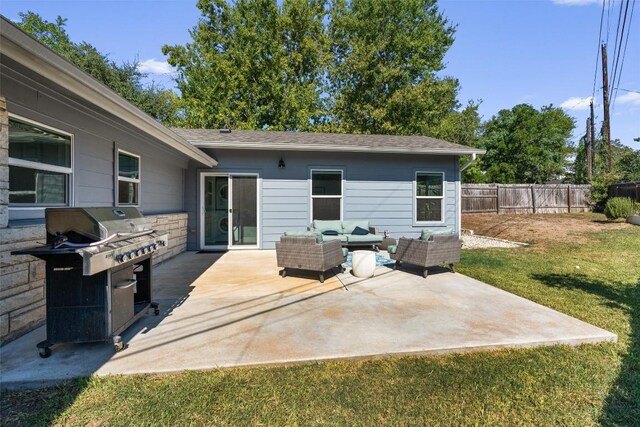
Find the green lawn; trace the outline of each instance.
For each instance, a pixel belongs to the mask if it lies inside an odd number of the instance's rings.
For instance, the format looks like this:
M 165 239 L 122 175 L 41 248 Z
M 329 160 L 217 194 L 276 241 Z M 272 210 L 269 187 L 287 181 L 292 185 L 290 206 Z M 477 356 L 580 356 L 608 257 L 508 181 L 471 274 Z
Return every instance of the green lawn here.
M 278 425 L 534 425 L 538 426 L 557 425 L 640 425 L 640 226 L 587 235 L 590 242 L 578 244 L 547 243 L 516 250 L 486 250 L 466 251 L 458 268 L 460 272 L 617 333 L 620 342 L 574 347 L 561 346 L 435 357 L 394 357 L 365 361 L 337 361 L 285 367 L 235 369 L 156 376 L 145 375 L 86 379 L 45 390 L 3 395 L 1 423 L 7 425 Z

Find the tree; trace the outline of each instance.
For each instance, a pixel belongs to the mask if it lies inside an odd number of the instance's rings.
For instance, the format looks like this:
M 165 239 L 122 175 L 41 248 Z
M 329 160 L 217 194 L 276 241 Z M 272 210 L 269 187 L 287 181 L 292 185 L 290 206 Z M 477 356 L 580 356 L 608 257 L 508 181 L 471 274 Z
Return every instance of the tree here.
M 573 151 L 569 140 L 576 121 L 561 110 L 552 106 L 542 107 L 540 111 L 527 104 L 518 104 L 510 110 L 502 110 L 482 126 L 480 143 L 488 152 L 481 158 L 480 167 L 485 173 L 487 182 L 508 183 L 543 183 L 564 177 L 567 173 L 568 155 Z
M 635 150 L 622 144 L 618 149 L 616 155 L 613 156 L 614 162 L 614 169 L 620 180 L 624 182 L 640 182 L 640 150 Z
M 190 31 L 193 41 L 185 45 L 163 46 L 168 62 L 178 68 L 177 85 L 182 94 L 181 104 L 186 125 L 192 127 L 232 127 L 240 129 L 259 129 L 394 134 L 420 134 L 443 138 L 468 145 L 475 140 L 479 119 L 475 102 L 462 108 L 457 99 L 459 84 L 454 78 L 439 78 L 436 74 L 443 69 L 443 57 L 453 40 L 454 30 L 438 11 L 434 0 L 351 0 L 336 0 L 328 7 L 328 0 L 284 0 L 279 8 L 277 0 L 199 0 L 198 5 L 202 14 L 199 24 Z
M 124 63 L 120 65 L 109 59 L 107 55 L 101 53 L 93 46 L 87 42 L 75 43 L 71 41 L 65 29 L 66 19 L 58 16 L 55 22 L 48 22 L 34 12 L 19 13 L 21 19 L 17 24 L 25 31 L 44 44 L 95 78 L 156 119 L 166 124 L 171 124 L 175 122 L 177 113 L 176 96 L 172 92 L 158 87 L 152 83 L 146 87 L 141 81 L 147 75 L 139 71 L 137 61 Z
M 438 11 L 435 0 L 336 0 L 330 13 L 329 35 L 332 45 L 332 58 L 328 74 L 330 83 L 331 111 L 335 128 L 340 131 L 354 133 L 399 134 L 415 134 L 434 135 L 442 121 L 458 107 L 457 96 L 459 85 L 457 80 L 452 78 L 438 78 L 435 74 L 444 68 L 443 61 L 444 55 L 453 42 L 454 29 Z
M 285 0 L 280 11 L 275 0 L 240 0 L 230 4 L 222 0 L 200 0 L 197 7 L 203 12 L 199 23 L 191 32 L 193 42 L 183 46 L 163 46 L 163 53 L 168 56 L 169 63 L 177 67 L 179 75 L 177 82 L 181 92 L 186 125 L 193 127 L 232 127 L 243 129 L 305 130 L 322 120 L 324 114 L 322 98 L 326 53 L 326 36 L 323 23 L 326 2 L 322 0 Z

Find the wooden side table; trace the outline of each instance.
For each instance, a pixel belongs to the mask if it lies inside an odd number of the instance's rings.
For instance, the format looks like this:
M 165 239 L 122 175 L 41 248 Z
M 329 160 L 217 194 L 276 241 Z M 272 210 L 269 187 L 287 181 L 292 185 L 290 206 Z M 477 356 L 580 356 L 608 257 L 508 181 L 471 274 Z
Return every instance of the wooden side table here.
M 382 242 L 379 246 L 380 249 L 383 250 L 387 250 L 390 245 L 397 245 L 397 243 L 396 239 L 392 238 L 384 238 Z

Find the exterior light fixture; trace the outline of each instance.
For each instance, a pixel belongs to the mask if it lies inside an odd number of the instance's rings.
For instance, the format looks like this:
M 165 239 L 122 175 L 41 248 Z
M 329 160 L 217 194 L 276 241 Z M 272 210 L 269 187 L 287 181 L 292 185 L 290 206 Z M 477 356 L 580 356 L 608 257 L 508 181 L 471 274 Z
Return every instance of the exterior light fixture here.
M 278 168 L 282 169 L 286 167 L 285 162 L 282 157 L 281 157 L 278 163 Z

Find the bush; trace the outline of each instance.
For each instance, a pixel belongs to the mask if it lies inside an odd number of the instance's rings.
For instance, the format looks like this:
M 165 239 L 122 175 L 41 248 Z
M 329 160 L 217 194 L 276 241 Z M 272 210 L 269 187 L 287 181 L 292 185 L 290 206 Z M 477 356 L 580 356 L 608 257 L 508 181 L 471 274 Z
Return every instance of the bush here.
M 590 197 L 590 201 L 593 211 L 598 212 L 603 212 L 606 203 L 608 199 L 608 190 L 610 186 L 619 181 L 615 175 L 607 174 L 597 174 L 592 181 L 592 187 Z
M 626 218 L 634 214 L 637 210 L 636 204 L 633 200 L 629 198 L 619 197 L 613 197 L 608 200 L 605 207 L 604 212 L 608 219 L 613 219 Z

